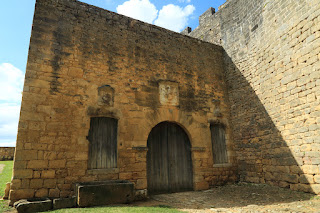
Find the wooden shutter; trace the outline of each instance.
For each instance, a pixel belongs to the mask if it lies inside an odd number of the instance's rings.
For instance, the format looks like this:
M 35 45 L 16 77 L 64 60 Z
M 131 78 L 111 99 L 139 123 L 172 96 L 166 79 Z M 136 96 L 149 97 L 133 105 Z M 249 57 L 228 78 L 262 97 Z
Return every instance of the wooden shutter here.
M 111 118 L 99 117 L 91 118 L 88 139 L 90 143 L 89 148 L 89 152 L 88 169 L 94 169 L 117 168 L 117 127 L 118 123 L 116 119 Z
M 225 133 L 225 127 L 221 124 L 211 124 L 210 126 L 211 132 L 212 150 L 213 156 L 213 160 L 214 164 L 219 164 L 228 163 L 228 159 L 226 146 Z

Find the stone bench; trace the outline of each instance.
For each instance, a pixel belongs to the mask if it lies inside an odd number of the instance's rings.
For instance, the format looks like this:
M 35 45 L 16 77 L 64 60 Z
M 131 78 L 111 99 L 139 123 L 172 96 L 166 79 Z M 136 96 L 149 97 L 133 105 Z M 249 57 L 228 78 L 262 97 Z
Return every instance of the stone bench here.
M 129 203 L 133 201 L 134 197 L 134 184 L 128 181 L 124 180 L 109 180 L 111 181 L 90 182 L 84 183 L 80 183 L 76 184 L 76 191 L 77 203 L 79 207 L 100 206 L 112 204 L 118 204 Z

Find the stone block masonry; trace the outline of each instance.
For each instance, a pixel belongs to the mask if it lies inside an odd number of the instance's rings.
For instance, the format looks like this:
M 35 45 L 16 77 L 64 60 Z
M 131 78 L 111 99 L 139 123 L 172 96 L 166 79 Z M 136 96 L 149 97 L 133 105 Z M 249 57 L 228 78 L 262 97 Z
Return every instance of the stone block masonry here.
M 2 161 L 13 160 L 14 158 L 15 147 L 0 147 L 0 161 Z
M 261 0 L 248 1 L 244 0 L 228 0 L 215 14 L 206 12 L 201 19 L 200 26 L 193 31 L 186 34 L 206 41 L 222 45 L 225 49 L 226 79 L 231 107 L 231 118 L 237 159 L 239 163 L 239 173 L 241 181 L 270 184 L 302 191 L 320 193 L 319 171 L 320 161 L 320 72 L 320 2 L 316 0 L 281 0 L 277 1 Z
M 200 18 L 200 26 L 193 31 L 188 28 L 182 33 L 190 36 L 182 35 L 73 0 L 37 0 L 32 32 L 20 118 L 10 198 L 12 202 L 22 198 L 45 197 L 56 198 L 73 197 L 75 183 L 111 180 L 128 180 L 133 182 L 137 194 L 148 189 L 148 137 L 153 128 L 163 122 L 170 122 L 181 127 L 181 135 L 187 135 L 191 146 L 184 145 L 187 159 L 191 154 L 192 171 L 186 172 L 192 179 L 192 188 L 198 190 L 238 180 L 248 182 L 269 184 L 307 192 L 320 193 L 320 124 L 320 94 L 320 2 L 316 0 L 281 0 L 277 1 L 261 0 L 229 0 L 216 12 L 211 7 Z M 89 139 L 90 120 L 98 117 L 116 118 L 116 150 L 112 157 L 112 168 L 98 169 L 87 169 L 91 143 Z M 218 164 L 214 163 L 210 128 L 211 124 L 221 124 L 226 144 L 228 163 Z
M 230 110 L 224 72 L 224 52 L 222 47 L 160 28 L 73 0 L 37 0 L 33 24 L 21 110 L 14 166 L 14 171 L 10 194 L 11 202 L 24 198 L 40 197 L 61 198 L 74 196 L 74 183 L 122 179 L 133 182 L 136 190 L 147 190 L 147 171 L 148 135 L 157 124 L 166 121 L 178 124 L 188 135 L 191 145 L 192 170 L 193 186 L 195 190 L 206 189 L 211 186 L 235 181 L 237 168 L 233 146 L 233 139 L 229 122 Z M 90 119 L 97 117 L 109 117 L 117 120 L 116 168 L 96 169 L 88 169 Z M 218 165 L 213 163 L 210 127 L 211 122 L 224 124 L 226 131 L 226 141 L 228 157 L 228 164 Z

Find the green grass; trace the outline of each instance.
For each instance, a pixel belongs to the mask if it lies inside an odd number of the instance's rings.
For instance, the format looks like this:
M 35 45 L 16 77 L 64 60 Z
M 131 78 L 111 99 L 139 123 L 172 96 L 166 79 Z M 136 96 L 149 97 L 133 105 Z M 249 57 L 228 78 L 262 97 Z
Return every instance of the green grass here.
M 315 195 L 309 200 L 320 200 L 320 195 Z
M 167 206 L 162 205 L 164 206 L 146 207 L 106 207 L 84 208 L 77 208 L 63 209 L 52 211 L 49 212 L 54 213 L 84 213 L 88 212 L 99 213 L 106 213 L 110 212 L 115 213 L 154 213 L 160 213 L 164 212 L 169 213 L 175 213 L 182 212 L 175 209 L 169 208 L 171 207 Z M 4 164 L 5 166 L 1 174 L 0 175 L 0 197 L 1 199 L 4 195 L 4 191 L 6 184 L 6 183 L 11 181 L 13 164 L 13 161 L 0 161 L 0 164 Z M 1 213 L 6 211 L 13 210 L 13 208 L 8 206 L 8 201 L 6 200 L 0 200 L 0 211 Z
M 52 211 L 49 212 L 52 213 L 92 213 L 90 212 L 97 213 L 145 213 L 163 213 L 161 212 L 170 213 L 177 213 L 182 212 L 175 209 L 171 209 L 170 207 L 162 207 L 156 206 L 158 207 L 105 207 L 85 208 L 78 208 L 64 209 Z
M 4 195 L 4 191 L 6 184 L 6 183 L 11 181 L 13 165 L 13 161 L 0 161 L 0 164 L 4 164 L 5 166 L 1 174 L 0 175 L 0 197 L 3 197 Z
M 0 164 L 4 164 L 5 166 L 1 174 L 0 175 L 0 197 L 1 199 L 4 195 L 4 192 L 6 184 L 6 183 L 11 181 L 12 174 L 13 162 L 14 161 L 0 161 Z M 0 200 L 0 212 L 4 212 L 8 210 L 12 210 L 12 208 L 8 206 L 8 201 L 6 200 Z

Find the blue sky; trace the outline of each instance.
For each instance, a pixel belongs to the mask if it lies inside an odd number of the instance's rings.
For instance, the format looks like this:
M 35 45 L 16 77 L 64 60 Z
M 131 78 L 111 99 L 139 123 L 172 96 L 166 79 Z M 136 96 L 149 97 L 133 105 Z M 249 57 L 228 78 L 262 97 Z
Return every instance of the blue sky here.
M 2 0 L 0 3 L 0 24 L 1 28 L 0 39 L 0 146 L 15 146 L 20 107 L 22 89 L 25 70 L 27 62 L 27 57 L 33 16 L 34 10 L 35 0 Z M 80 0 L 83 2 L 125 15 L 178 32 L 189 26 L 193 29 L 198 26 L 198 17 L 210 7 L 214 7 L 218 11 L 218 6 L 222 5 L 226 0 Z

